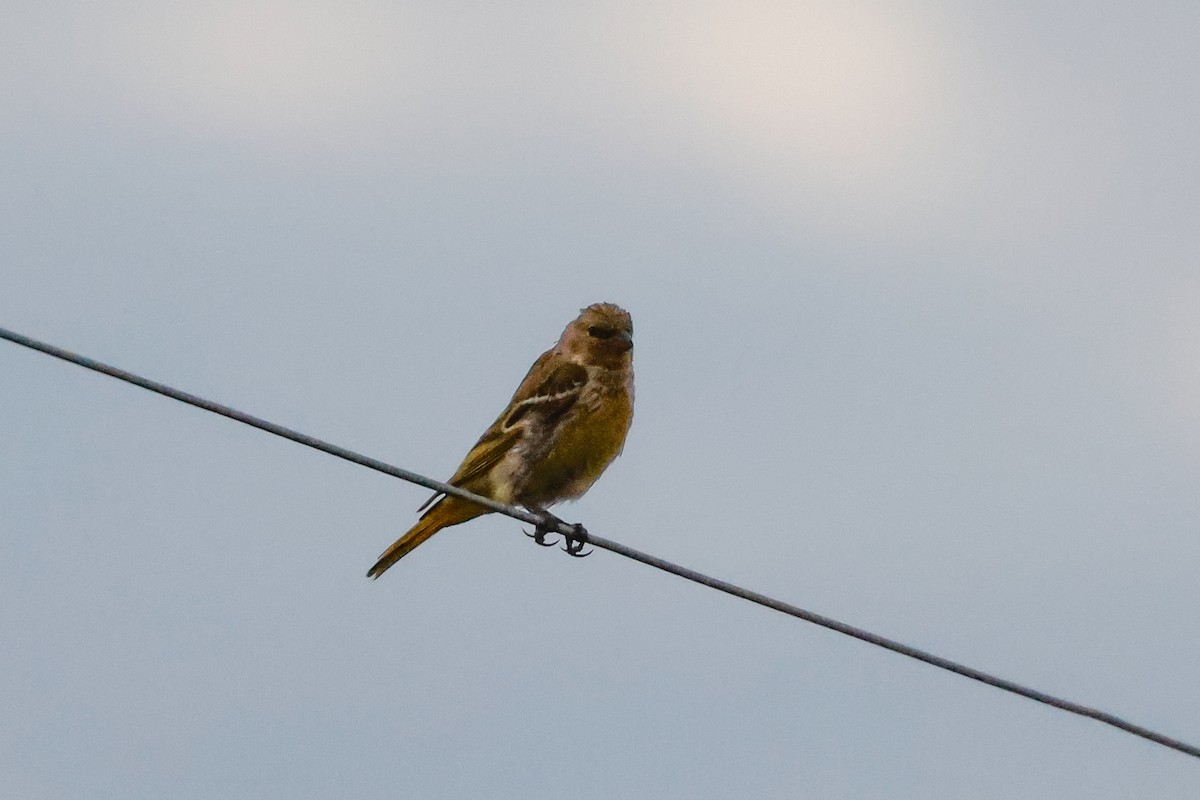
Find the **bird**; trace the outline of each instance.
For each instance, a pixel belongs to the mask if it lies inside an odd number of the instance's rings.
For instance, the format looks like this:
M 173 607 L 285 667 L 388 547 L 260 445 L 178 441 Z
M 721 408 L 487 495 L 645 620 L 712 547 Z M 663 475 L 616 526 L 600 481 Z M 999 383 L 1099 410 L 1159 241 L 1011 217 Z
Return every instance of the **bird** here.
M 533 537 L 544 546 L 547 526 L 562 522 L 547 511 L 548 506 L 583 495 L 622 451 L 633 417 L 634 392 L 632 318 L 626 310 L 612 303 L 596 303 L 581 309 L 580 315 L 566 326 L 556 344 L 536 359 L 506 407 L 476 443 L 447 483 L 502 503 L 522 506 L 546 521 Z M 491 513 L 490 509 L 456 496 L 435 493 L 419 508 L 420 520 L 381 555 L 366 575 L 374 579 L 442 529 Z M 566 549 L 572 555 L 580 555 L 586 534 L 580 526 L 575 526 L 577 536 L 567 538 Z

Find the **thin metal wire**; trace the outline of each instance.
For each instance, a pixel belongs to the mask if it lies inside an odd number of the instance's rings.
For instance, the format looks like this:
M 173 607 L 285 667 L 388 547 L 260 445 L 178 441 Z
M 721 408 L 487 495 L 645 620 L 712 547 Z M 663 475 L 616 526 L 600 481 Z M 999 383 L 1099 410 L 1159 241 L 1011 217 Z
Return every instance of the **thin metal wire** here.
M 902 643 L 775 599 L 642 552 L 619 543 L 588 534 L 587 543 L 720 591 L 781 612 L 994 687 L 1025 697 L 1050 706 L 1102 722 L 1127 732 L 1200 759 L 1200 748 L 1164 735 L 1106 712 L 1053 696 Z
M 485 506 L 495 511 L 535 525 L 543 521 L 539 516 L 395 466 L 206 399 L 197 396 L 73 352 L 31 338 L 0 327 L 0 338 L 110 376 L 173 399 L 234 420 L 383 473 L 439 492 L 458 496 Z
M 507 505 L 358 453 L 95 360 L 0 327 L 0 338 L 110 376 L 185 403 L 223 416 L 352 462 L 427 488 L 473 501 L 496 512 L 576 539 L 697 583 L 781 612 L 971 679 L 1071 713 L 1099 721 L 1134 735 L 1200 759 L 1200 748 L 1125 720 L 1112 714 L 1053 696 L 784 602 L 642 552 L 614 541 L 588 533 L 581 535 L 575 526 L 556 520 L 547 520 L 526 510 Z

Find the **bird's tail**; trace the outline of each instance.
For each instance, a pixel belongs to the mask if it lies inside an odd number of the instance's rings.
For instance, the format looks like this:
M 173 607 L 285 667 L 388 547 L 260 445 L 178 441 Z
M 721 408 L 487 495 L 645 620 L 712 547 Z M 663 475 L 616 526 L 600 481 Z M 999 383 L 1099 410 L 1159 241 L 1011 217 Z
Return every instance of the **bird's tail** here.
M 490 512 L 486 507 L 452 496 L 445 496 L 422 515 L 419 522 L 386 550 L 366 575 L 371 578 L 377 578 L 395 563 L 440 530 L 446 527 L 453 526 Z

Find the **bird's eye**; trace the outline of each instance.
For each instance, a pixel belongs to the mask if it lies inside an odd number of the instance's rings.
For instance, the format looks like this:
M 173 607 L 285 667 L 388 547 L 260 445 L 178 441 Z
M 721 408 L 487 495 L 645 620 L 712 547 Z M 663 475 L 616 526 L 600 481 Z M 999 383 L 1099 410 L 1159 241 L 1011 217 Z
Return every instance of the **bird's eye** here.
M 592 337 L 600 339 L 607 339 L 612 337 L 616 333 L 615 329 L 602 326 L 590 326 L 587 333 Z

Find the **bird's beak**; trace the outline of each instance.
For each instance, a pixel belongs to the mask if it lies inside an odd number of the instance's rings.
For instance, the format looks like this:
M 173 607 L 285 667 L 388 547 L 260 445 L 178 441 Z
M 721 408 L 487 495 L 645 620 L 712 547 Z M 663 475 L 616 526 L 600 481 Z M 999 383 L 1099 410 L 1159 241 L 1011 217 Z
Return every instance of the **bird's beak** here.
M 616 345 L 621 352 L 629 351 L 633 346 L 632 336 L 629 332 L 620 331 L 614 338 Z

